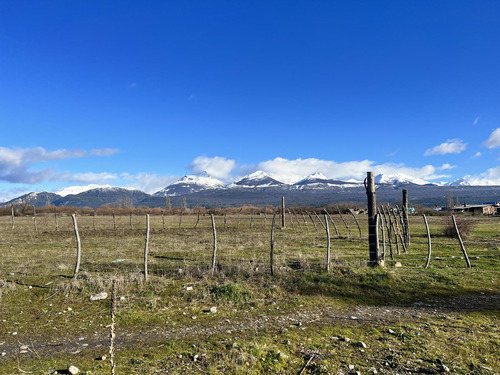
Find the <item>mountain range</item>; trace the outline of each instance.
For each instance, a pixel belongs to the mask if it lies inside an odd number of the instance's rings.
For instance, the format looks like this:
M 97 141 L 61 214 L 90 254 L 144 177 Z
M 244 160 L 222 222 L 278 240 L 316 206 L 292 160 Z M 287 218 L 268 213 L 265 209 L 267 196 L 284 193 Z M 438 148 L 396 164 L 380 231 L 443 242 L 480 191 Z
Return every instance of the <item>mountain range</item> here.
M 184 198 L 189 207 L 202 206 L 209 208 L 248 205 L 280 205 L 281 196 L 285 196 L 288 205 L 303 205 L 320 206 L 342 201 L 366 202 L 366 192 L 362 181 L 343 181 L 330 179 L 320 173 L 315 173 L 301 179 L 294 183 L 287 183 L 263 171 L 257 171 L 228 185 L 204 172 L 196 175 L 188 175 L 153 194 L 148 194 L 138 190 L 108 186 L 93 185 L 69 187 L 56 192 L 34 192 L 23 195 L 3 204 L 3 205 L 28 204 L 38 206 L 53 205 L 97 208 L 105 204 L 113 206 L 130 206 L 165 207 L 167 195 L 173 206 L 180 206 Z M 403 189 L 407 189 L 412 203 L 418 203 L 429 206 L 434 205 L 444 205 L 448 196 L 451 194 L 462 203 L 481 203 L 487 201 L 500 201 L 500 186 L 470 186 L 464 179 L 448 184 L 433 184 L 423 180 L 409 176 L 395 176 L 379 175 L 375 178 L 377 189 L 377 198 L 379 202 L 400 202 Z

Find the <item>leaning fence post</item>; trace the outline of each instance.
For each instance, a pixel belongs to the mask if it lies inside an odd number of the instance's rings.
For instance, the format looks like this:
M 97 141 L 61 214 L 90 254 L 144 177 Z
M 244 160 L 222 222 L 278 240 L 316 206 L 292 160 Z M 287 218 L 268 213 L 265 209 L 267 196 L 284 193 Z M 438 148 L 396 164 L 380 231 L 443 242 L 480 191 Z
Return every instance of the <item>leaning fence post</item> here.
M 359 238 L 362 239 L 362 233 L 361 228 L 358 221 L 356 217 L 351 209 L 348 210 L 350 214 L 351 214 L 355 221 L 357 225 L 359 232 Z
M 211 269 L 213 273 L 215 271 L 216 263 L 217 242 L 216 229 L 215 224 L 214 215 L 215 214 L 211 214 L 211 220 L 213 232 L 213 246 L 212 265 Z
M 326 231 L 327 239 L 327 252 L 326 263 L 327 261 L 326 268 L 327 272 L 331 271 L 330 270 L 330 234 L 328 220 L 326 213 L 324 216 L 325 223 L 324 227 Z
M 271 231 L 270 248 L 270 268 L 271 276 L 274 276 L 274 229 L 275 225 L 276 213 L 274 213 L 272 221 Z
M 144 253 L 144 280 L 147 281 L 148 279 L 148 251 L 149 239 L 150 225 L 149 214 L 146 214 L 146 235 Z
M 336 225 L 333 219 L 329 213 L 325 208 L 324 211 L 328 216 L 334 227 L 337 237 L 340 237 L 340 235 Z
M 307 231 L 309 231 L 309 227 L 308 226 L 307 221 L 303 212 L 301 212 L 302 217 L 306 227 Z
M 460 235 L 459 231 L 454 215 L 452 215 L 452 219 L 456 232 L 460 245 L 466 261 L 468 267 L 470 268 L 471 266 L 466 250 Z
M 383 246 L 382 259 L 385 263 L 386 247 L 386 243 L 384 223 L 384 217 L 380 212 L 380 210 L 378 210 L 378 216 L 376 217 L 380 218 L 380 225 L 382 232 L 382 242 Z
M 72 218 L 73 222 L 75 235 L 77 243 L 77 254 L 75 267 L 74 271 L 73 278 L 76 278 L 79 271 L 81 255 L 81 245 L 80 238 L 78 230 L 76 215 L 72 213 Z
M 321 224 L 324 229 L 326 229 L 325 224 L 324 225 L 320 218 L 318 214 L 314 211 L 312 212 L 314 213 L 316 217 L 318 222 Z
M 313 224 L 316 231 L 317 232 L 319 232 L 316 224 L 314 221 L 314 220 L 311 214 L 309 213 L 311 212 L 306 211 L 306 212 L 310 218 Z
M 432 247 L 431 242 L 431 238 L 429 226 L 426 217 L 424 213 L 423 217 L 426 228 L 428 241 L 428 253 L 426 263 L 424 268 L 428 268 L 428 267 L 430 263 Z
M 292 214 L 289 208 L 287 208 L 287 210 L 289 214 L 292 227 L 293 231 L 295 229 L 294 225 L 293 218 Z
M 337 204 L 337 209 L 340 217 L 344 224 L 348 232 L 349 239 L 352 236 L 349 226 L 346 220 L 344 219 L 339 206 Z

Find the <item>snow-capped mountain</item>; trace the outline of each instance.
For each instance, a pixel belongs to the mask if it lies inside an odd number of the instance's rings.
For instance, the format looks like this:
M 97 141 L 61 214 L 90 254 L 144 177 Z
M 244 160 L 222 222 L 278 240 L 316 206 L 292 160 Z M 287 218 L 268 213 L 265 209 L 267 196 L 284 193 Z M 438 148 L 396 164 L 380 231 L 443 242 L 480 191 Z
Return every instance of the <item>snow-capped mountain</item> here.
M 295 187 L 299 189 L 327 189 L 333 187 L 347 188 L 354 187 L 359 187 L 360 183 L 352 182 L 348 182 L 331 179 L 328 178 L 322 174 L 318 172 L 308 176 L 294 184 Z
M 277 187 L 281 187 L 287 184 L 280 181 L 269 174 L 265 172 L 259 170 L 236 181 L 228 187 L 233 188 L 258 188 Z
M 225 187 L 224 183 L 217 179 L 209 175 L 205 172 L 194 175 L 187 175 L 163 189 L 153 194 L 156 196 L 173 196 L 193 193 L 205 190 L 214 189 L 220 189 Z
M 394 175 L 388 175 L 380 174 L 375 177 L 375 184 L 388 184 L 397 186 L 407 184 L 426 185 L 431 183 L 420 178 L 410 176 L 402 174 Z
M 442 186 L 473 186 L 467 178 L 462 178 L 451 182 L 446 182 L 439 184 Z
M 62 197 L 64 197 L 68 195 L 73 195 L 82 193 L 87 191 L 90 190 L 102 188 L 112 188 L 112 186 L 110 185 L 103 185 L 89 184 L 91 185 L 79 186 L 73 186 L 67 187 L 55 192 L 55 194 L 57 194 Z

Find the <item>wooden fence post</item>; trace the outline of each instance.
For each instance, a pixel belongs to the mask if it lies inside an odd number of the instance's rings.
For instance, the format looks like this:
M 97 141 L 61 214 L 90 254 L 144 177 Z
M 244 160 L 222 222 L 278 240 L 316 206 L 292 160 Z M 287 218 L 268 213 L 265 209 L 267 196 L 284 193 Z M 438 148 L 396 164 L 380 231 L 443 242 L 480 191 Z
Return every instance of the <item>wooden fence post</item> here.
M 96 213 L 94 210 L 92 216 L 93 229 L 95 232 L 96 227 L 95 229 L 95 217 Z
M 381 257 L 382 260 L 385 264 L 386 246 L 386 241 L 384 224 L 384 217 L 380 212 L 380 210 L 378 210 L 377 216 L 380 220 L 380 225 L 382 232 L 382 239 L 383 249 Z
M 317 220 L 322 226 L 325 230 L 326 229 L 325 224 L 324 225 L 320 218 L 318 214 L 314 211 L 313 212 L 315 216 L 316 216 Z
M 408 190 L 404 189 L 403 188 L 402 195 L 403 193 L 402 203 L 404 219 L 404 236 L 405 244 L 408 246 L 410 243 L 410 230 L 409 226 L 408 205 Z
M 326 213 L 324 216 L 325 223 L 324 227 L 326 231 L 327 239 L 327 252 L 326 263 L 327 261 L 326 268 L 327 272 L 331 271 L 330 270 L 330 234 L 328 220 Z
M 165 228 L 165 219 L 164 212 L 163 210 L 161 211 L 162 217 L 162 226 L 164 230 Z
M 324 211 L 326 213 L 334 227 L 337 237 L 340 237 L 340 235 L 336 225 L 333 219 L 329 213 L 325 208 Z
M 254 210 L 252 207 L 251 213 L 250 228 L 253 229 L 254 212 Z
M 282 229 L 285 228 L 285 198 L 286 197 L 282 196 L 282 200 L 281 217 L 281 223 Z
M 274 213 L 272 221 L 271 230 L 270 249 L 270 268 L 271 276 L 274 276 L 274 229 L 275 225 L 276 213 Z
M 337 204 L 337 209 L 340 217 L 344 224 L 348 232 L 348 237 L 350 238 L 352 235 L 348 224 L 345 219 L 344 219 L 341 211 L 339 206 Z
M 58 219 L 57 210 L 57 206 L 54 206 L 55 210 L 54 212 L 55 220 L 56 227 L 56 231 L 58 231 L 59 227 L 58 229 Z
M 301 212 L 303 220 L 305 224 L 307 231 L 309 231 L 309 229 L 307 221 L 303 212 Z
M 424 268 L 428 268 L 428 267 L 430 263 L 432 247 L 431 242 L 431 238 L 429 226 L 426 217 L 424 213 L 423 217 L 426 228 L 428 241 L 428 253 L 426 263 Z
M 376 240 L 376 200 L 375 181 L 374 177 L 373 172 L 367 172 L 367 176 L 364 182 L 367 196 L 368 204 L 368 211 L 369 251 L 369 265 L 374 266 L 379 264 L 379 257 L 377 245 Z
M 129 218 L 130 229 L 133 230 L 132 214 L 133 213 L 130 213 L 130 220 Z
M 183 209 L 181 208 L 179 219 L 179 230 L 181 227 L 182 223 Z
M 225 209 L 224 214 L 224 229 L 227 229 L 227 209 Z
M 290 220 L 292 227 L 293 231 L 295 229 L 294 225 L 293 218 L 292 214 L 289 208 L 287 208 L 288 214 L 289 212 Z
M 216 229 L 215 225 L 214 214 L 211 214 L 211 220 L 213 232 L 213 247 L 212 264 L 211 271 L 214 272 L 215 272 L 216 263 L 217 243 Z
M 149 241 L 150 225 L 149 214 L 150 213 L 146 214 L 146 235 L 144 253 L 144 280 L 147 281 L 148 279 L 148 251 Z
M 456 232 L 459 242 L 467 264 L 467 267 L 470 268 L 471 266 L 466 250 L 460 235 L 459 231 L 454 215 L 452 215 L 452 219 Z
M 14 231 L 15 225 L 15 218 L 14 220 L 15 215 L 14 211 L 14 207 L 12 204 L 11 208 L 12 222 L 12 231 Z
M 355 215 L 351 209 L 349 209 L 349 213 L 351 214 L 355 221 L 357 225 L 359 233 L 359 238 L 362 239 L 362 232 L 358 221 Z
M 76 262 L 74 271 L 73 278 L 76 278 L 79 271 L 81 255 L 81 245 L 80 238 L 78 230 L 76 215 L 72 213 L 72 220 L 73 222 L 75 235 L 77 243 L 77 251 Z
M 112 212 L 113 222 L 113 227 L 115 231 L 116 229 L 116 219 L 114 209 Z
M 320 232 L 319 231 L 315 222 L 311 214 L 309 213 L 311 212 L 306 211 L 306 212 L 310 218 L 313 224 L 316 231 L 316 232 Z

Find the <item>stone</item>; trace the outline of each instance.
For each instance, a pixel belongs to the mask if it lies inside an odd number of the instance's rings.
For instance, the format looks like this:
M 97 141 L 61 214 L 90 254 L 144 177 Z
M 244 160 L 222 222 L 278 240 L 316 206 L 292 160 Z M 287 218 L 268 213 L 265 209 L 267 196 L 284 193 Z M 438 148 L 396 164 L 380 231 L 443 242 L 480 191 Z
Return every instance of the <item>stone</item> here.
M 193 289 L 193 287 L 192 286 L 189 286 L 185 287 L 185 290 L 188 291 L 192 291 Z
M 368 370 L 368 373 L 374 374 L 378 374 L 378 372 L 376 368 L 372 367 Z
M 441 372 L 450 372 L 450 369 L 446 366 L 442 364 L 440 365 L 439 366 L 438 371 Z
M 388 333 L 391 334 L 395 334 L 395 331 L 391 329 L 388 329 Z
M 363 348 L 367 348 L 367 345 L 363 342 L 357 342 L 357 346 Z
M 27 350 L 30 348 L 26 345 L 22 345 L 21 347 L 20 345 L 20 350 Z
M 119 300 L 121 301 L 125 301 L 126 299 L 126 297 L 122 296 L 120 296 Z
M 350 364 L 351 365 L 348 365 L 349 370 L 354 370 L 355 366 Z
M 1 356 L 5 356 L 8 354 L 6 352 L 2 352 L 1 355 Z
M 216 313 L 217 311 L 217 307 L 213 306 L 212 306 L 209 311 L 211 313 Z
M 286 360 L 290 357 L 289 356 L 281 352 L 278 352 L 278 356 L 280 360 Z
M 344 336 L 343 341 L 348 342 L 350 342 L 351 341 L 349 337 L 345 337 Z
M 402 267 L 402 266 L 401 262 L 397 261 L 399 262 L 396 262 L 394 266 L 397 267 Z
M 94 294 L 96 295 L 91 295 L 90 300 L 91 301 L 103 300 L 107 298 L 108 296 L 107 292 L 101 292 L 103 293 Z
M 72 365 L 73 366 L 69 366 L 68 371 L 70 374 L 75 375 L 79 373 L 81 371 L 78 368 Z

